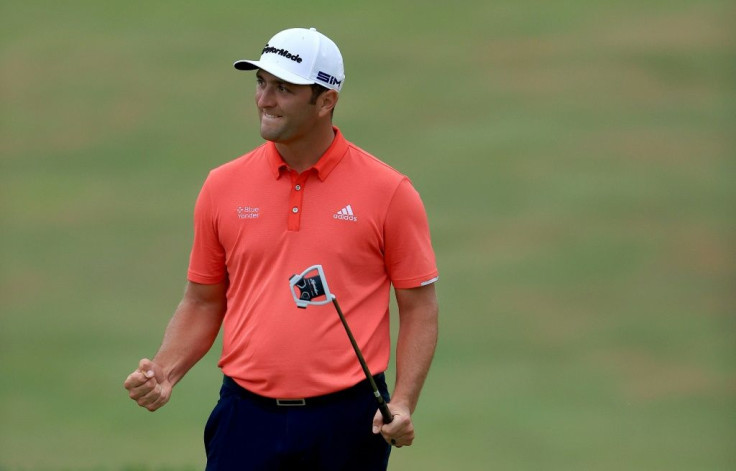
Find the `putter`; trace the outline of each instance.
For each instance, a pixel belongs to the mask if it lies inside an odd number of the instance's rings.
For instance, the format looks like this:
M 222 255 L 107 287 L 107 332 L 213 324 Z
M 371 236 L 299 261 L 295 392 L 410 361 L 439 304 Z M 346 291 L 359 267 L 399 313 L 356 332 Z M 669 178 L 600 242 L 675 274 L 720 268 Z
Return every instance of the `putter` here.
M 349 327 L 335 295 L 330 292 L 323 269 L 321 265 L 312 265 L 300 274 L 292 275 L 289 280 L 290 288 L 295 302 L 298 308 L 306 309 L 308 305 L 324 305 L 332 302 L 344 327 L 375 397 L 385 424 L 392 423 L 393 417 L 383 397 L 378 390 L 377 386 L 355 339 Z M 306 277 L 312 272 L 317 272 L 316 276 Z M 316 301 L 313 299 L 325 296 L 325 299 Z

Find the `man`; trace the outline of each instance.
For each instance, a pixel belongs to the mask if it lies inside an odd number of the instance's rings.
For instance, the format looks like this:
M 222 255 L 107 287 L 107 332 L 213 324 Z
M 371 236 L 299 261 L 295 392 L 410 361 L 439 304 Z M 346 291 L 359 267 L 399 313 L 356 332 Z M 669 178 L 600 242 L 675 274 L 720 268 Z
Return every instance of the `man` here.
M 411 445 L 414 439 L 413 414 L 433 356 L 437 337 L 438 310 L 434 287 L 437 273 L 424 207 L 408 179 L 346 140 L 331 119 L 345 78 L 341 53 L 331 40 L 314 29 L 295 28 L 279 32 L 266 45 L 259 60 L 235 61 L 235 69 L 257 71 L 255 100 L 260 120 L 260 132 L 266 143 L 247 154 L 210 172 L 195 205 L 194 239 L 185 294 L 166 329 L 160 349 L 152 360 L 144 358 L 124 382 L 131 398 L 152 412 L 169 402 L 173 387 L 209 349 L 223 326 L 223 348 L 219 364 L 225 375 L 218 402 L 204 430 L 209 470 L 313 469 L 318 470 L 386 470 L 391 443 L 398 447 Z M 328 306 L 296 309 L 288 283 L 290 276 L 316 263 L 323 266 L 333 292 L 338 293 L 348 322 L 385 399 L 389 398 L 383 374 L 390 356 L 389 309 L 390 286 L 394 286 L 399 313 L 395 388 L 388 406 L 395 419 L 386 425 L 337 315 Z

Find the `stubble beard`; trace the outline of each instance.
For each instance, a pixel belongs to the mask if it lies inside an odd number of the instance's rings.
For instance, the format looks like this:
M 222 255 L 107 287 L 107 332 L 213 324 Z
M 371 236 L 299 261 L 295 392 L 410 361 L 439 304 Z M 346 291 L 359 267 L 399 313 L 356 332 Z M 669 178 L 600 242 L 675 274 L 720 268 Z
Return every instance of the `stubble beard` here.
M 269 141 L 278 142 L 282 139 L 285 131 L 283 123 L 268 122 L 273 120 L 264 117 L 262 113 L 259 117 L 260 119 L 260 134 L 262 138 Z M 278 118 L 278 120 L 283 120 L 283 118 Z

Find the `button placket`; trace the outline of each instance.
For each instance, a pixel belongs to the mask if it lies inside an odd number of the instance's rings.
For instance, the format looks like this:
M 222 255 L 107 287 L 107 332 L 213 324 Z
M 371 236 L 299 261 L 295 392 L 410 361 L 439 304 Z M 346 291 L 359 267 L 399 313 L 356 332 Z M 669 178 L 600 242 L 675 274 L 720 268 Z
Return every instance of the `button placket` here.
M 291 179 L 291 188 L 289 198 L 289 205 L 288 228 L 289 231 L 298 231 L 300 227 L 304 192 L 305 184 L 309 174 L 308 172 L 304 172 L 301 174 L 292 171 L 290 175 Z

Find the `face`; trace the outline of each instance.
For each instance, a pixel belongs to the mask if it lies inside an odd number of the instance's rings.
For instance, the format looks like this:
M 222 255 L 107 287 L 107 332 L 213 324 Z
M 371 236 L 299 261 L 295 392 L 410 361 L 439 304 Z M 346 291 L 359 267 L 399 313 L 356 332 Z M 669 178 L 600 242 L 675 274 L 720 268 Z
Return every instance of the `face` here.
M 278 143 L 291 143 L 298 140 L 309 133 L 317 123 L 319 116 L 318 107 L 315 103 L 310 103 L 312 94 L 310 86 L 290 84 L 263 70 L 258 70 L 256 74 L 257 84 L 255 98 L 260 120 L 260 133 L 264 139 Z

